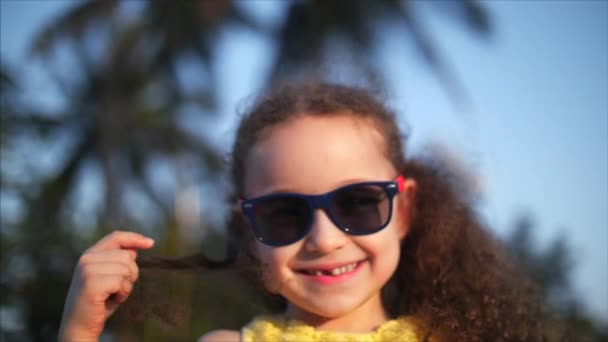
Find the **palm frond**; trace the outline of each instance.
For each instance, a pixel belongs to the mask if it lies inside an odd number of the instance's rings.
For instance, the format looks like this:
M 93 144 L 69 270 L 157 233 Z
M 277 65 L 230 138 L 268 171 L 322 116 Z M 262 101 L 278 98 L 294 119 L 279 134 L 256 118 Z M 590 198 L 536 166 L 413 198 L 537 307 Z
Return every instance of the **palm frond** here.
M 56 46 L 58 41 L 64 38 L 80 39 L 93 22 L 99 19 L 108 18 L 114 11 L 119 3 L 118 0 L 88 0 L 80 3 L 56 20 L 53 21 L 43 28 L 35 37 L 32 45 L 30 49 L 32 54 L 42 56 L 46 55 Z
M 17 88 L 17 84 L 13 77 L 8 70 L 4 65 L 0 65 L 0 89 L 2 89 L 2 91 L 6 91 L 8 89 L 13 89 Z

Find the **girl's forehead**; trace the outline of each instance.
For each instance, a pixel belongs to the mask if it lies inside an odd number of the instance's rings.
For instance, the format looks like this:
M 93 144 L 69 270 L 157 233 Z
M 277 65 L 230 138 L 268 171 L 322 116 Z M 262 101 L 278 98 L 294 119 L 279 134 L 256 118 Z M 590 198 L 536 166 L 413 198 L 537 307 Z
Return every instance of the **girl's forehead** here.
M 386 141 L 371 120 L 345 115 L 317 116 L 307 115 L 273 127 L 251 149 L 246 161 L 245 192 L 248 197 L 279 191 L 293 191 L 309 193 L 325 192 L 350 181 L 377 180 L 389 180 L 397 174 L 386 156 Z

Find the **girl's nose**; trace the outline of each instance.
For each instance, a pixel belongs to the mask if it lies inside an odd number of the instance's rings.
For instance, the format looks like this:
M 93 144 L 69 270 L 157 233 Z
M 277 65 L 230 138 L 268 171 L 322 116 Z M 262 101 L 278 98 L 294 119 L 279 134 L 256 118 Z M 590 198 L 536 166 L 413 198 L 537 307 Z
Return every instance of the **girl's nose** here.
M 324 254 L 328 253 L 334 250 L 342 248 L 348 241 L 349 237 L 332 222 L 325 211 L 317 208 L 314 215 L 314 221 L 305 241 L 305 247 L 306 251 Z

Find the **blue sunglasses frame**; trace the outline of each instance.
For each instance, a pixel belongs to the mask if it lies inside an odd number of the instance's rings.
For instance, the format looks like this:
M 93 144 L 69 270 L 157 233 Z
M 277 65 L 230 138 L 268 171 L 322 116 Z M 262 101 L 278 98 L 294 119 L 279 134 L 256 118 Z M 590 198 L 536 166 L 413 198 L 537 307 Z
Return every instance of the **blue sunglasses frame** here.
M 403 176 L 399 176 L 393 181 L 380 181 L 353 183 L 333 190 L 323 194 L 314 195 L 310 195 L 295 193 L 278 193 L 266 195 L 248 199 L 241 199 L 241 205 L 242 211 L 248 219 L 255 236 L 261 242 L 270 246 L 286 246 L 302 239 L 309 233 L 314 222 L 314 211 L 318 209 L 323 209 L 336 227 L 346 233 L 353 235 L 367 235 L 375 233 L 383 229 L 390 223 L 392 216 L 393 199 L 398 193 L 403 191 L 405 179 Z M 362 186 L 380 186 L 385 191 L 389 201 L 388 217 L 384 223 L 379 227 L 372 230 L 358 231 L 342 225 L 333 211 L 331 204 L 333 199 L 337 193 L 352 188 Z M 295 198 L 304 200 L 308 207 L 309 213 L 307 225 L 292 239 L 285 241 L 273 241 L 271 238 L 262 236 L 261 231 L 257 225 L 254 210 L 255 205 L 260 202 L 277 198 Z

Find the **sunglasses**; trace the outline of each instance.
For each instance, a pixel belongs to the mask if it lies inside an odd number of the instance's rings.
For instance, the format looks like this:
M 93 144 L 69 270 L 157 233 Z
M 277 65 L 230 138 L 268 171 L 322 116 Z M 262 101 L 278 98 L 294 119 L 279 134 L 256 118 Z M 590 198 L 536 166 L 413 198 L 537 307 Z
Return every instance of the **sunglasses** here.
M 283 246 L 291 244 L 305 237 L 311 229 L 314 219 L 314 213 L 316 209 L 323 209 L 336 227 L 345 232 L 352 235 L 365 235 L 372 234 L 381 230 L 387 226 L 391 219 L 393 197 L 404 189 L 404 176 L 399 176 L 393 181 L 364 182 L 347 185 L 326 193 L 317 195 L 309 195 L 294 193 L 279 193 L 266 195 L 241 201 L 242 210 L 249 221 L 256 237 L 262 243 L 272 246 Z

